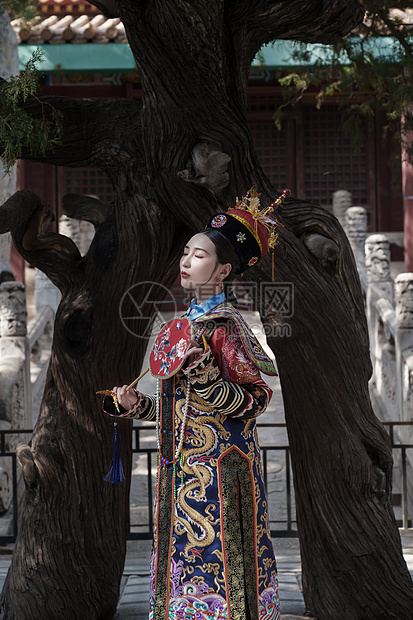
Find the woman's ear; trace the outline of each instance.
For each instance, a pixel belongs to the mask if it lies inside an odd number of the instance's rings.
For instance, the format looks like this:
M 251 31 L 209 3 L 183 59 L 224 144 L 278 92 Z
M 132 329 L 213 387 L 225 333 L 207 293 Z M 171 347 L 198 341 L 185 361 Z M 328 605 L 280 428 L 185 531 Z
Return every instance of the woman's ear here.
M 220 270 L 220 274 L 221 278 L 225 279 L 230 273 L 232 269 L 232 267 L 231 263 L 227 263 L 223 265 Z

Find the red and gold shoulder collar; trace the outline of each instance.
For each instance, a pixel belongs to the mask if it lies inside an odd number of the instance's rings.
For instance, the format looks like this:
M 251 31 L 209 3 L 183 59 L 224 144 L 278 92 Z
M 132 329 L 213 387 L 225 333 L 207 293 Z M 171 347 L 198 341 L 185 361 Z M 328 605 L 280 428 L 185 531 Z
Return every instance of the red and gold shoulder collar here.
M 267 375 L 274 376 L 278 375 L 277 371 L 272 361 L 265 352 L 258 340 L 240 313 L 234 307 L 230 302 L 225 301 L 193 321 L 195 325 L 202 324 L 207 327 L 206 332 L 213 331 L 217 327 L 217 323 L 223 320 L 232 322 L 245 348 L 245 352 L 253 364 L 262 372 Z

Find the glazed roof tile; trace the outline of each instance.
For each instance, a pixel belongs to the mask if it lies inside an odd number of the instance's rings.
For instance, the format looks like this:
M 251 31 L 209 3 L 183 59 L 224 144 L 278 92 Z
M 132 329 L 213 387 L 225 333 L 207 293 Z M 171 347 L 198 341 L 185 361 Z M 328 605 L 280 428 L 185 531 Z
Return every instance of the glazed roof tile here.
M 108 19 L 101 14 L 93 16 L 84 14 L 79 16 L 67 15 L 63 17 L 56 15 L 50 15 L 45 18 L 38 16 L 29 23 L 25 23 L 18 19 L 12 21 L 12 26 L 17 37 L 19 44 L 40 45 L 47 43 L 52 44 L 75 43 L 106 43 L 110 42 L 125 43 L 127 39 L 124 26 L 119 18 Z M 59 0 L 63 3 L 68 0 Z

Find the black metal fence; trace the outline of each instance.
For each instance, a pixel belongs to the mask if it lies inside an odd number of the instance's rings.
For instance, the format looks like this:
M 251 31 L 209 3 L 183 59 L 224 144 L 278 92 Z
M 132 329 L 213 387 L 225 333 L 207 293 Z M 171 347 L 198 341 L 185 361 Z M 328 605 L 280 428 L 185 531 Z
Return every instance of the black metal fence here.
M 132 451 L 135 459 L 139 458 L 139 469 L 140 483 L 137 492 L 137 503 L 133 495 L 134 476 L 132 476 L 131 501 L 128 519 L 128 540 L 152 539 L 154 526 L 153 517 L 153 494 L 156 472 L 156 447 L 153 440 L 154 426 L 144 424 L 133 428 L 133 440 Z M 272 537 L 297 537 L 294 504 L 294 493 L 291 467 L 290 450 L 288 445 L 261 445 L 263 478 L 267 493 L 267 498 L 271 495 L 273 482 L 282 475 L 282 492 L 278 495 L 278 504 L 283 494 L 283 518 L 270 521 L 271 533 Z M 405 443 L 400 439 L 406 426 L 413 430 L 413 422 L 383 422 L 389 433 L 395 462 L 394 499 L 400 499 L 400 515 L 398 522 L 402 533 L 411 532 L 413 516 L 412 498 L 408 496 L 413 490 L 413 443 Z M 18 487 L 19 471 L 15 452 L 8 449 L 7 435 L 29 435 L 33 431 L 25 430 L 0 430 L 0 460 L 10 459 L 7 469 L 10 477 L 10 490 L 12 497 L 10 506 L 6 513 L 0 517 L 0 521 L 7 519 L 9 524 L 7 535 L 0 535 L 0 544 L 15 543 L 18 527 Z M 284 423 L 257 423 L 258 428 L 287 428 Z M 269 471 L 276 460 L 279 471 L 275 474 Z M 412 451 L 410 460 L 408 456 L 408 450 Z M 396 427 L 401 427 L 402 431 L 396 431 Z
M 395 427 L 410 427 L 413 431 L 413 422 L 383 422 L 389 432 L 395 464 L 393 486 L 394 495 L 393 504 L 398 514 L 400 501 L 401 515 L 395 514 L 402 534 L 407 533 L 412 526 L 413 512 L 413 506 L 409 502 L 408 488 L 413 493 L 413 443 L 402 443 Z M 271 486 L 274 482 L 274 475 L 268 472 L 270 459 L 274 460 L 274 454 L 281 456 L 280 473 L 275 475 L 283 478 L 284 493 L 283 520 L 275 519 L 270 505 L 270 528 L 272 537 L 294 537 L 298 536 L 295 518 L 295 505 L 289 445 L 261 445 L 263 478 L 269 503 L 271 504 Z M 156 447 L 143 447 L 142 435 L 146 432 L 154 434 L 154 426 L 144 424 L 133 429 L 134 433 L 133 454 L 138 455 L 146 455 L 146 473 L 147 481 L 145 486 L 147 499 L 146 520 L 138 520 L 131 519 L 131 510 L 129 516 L 128 539 L 152 539 L 154 523 L 152 510 L 154 478 L 156 467 Z M 257 422 L 258 430 L 266 428 L 286 428 L 286 423 L 261 423 Z M 407 455 L 408 450 L 412 451 L 410 461 Z M 139 462 L 141 476 L 143 463 Z

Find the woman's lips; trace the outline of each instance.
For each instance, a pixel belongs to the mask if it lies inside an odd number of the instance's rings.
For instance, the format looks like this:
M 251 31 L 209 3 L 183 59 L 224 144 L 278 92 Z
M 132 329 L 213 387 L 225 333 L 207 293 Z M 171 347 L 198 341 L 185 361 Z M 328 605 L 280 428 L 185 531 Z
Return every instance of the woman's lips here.
M 185 272 L 181 272 L 181 278 L 188 278 L 190 277 L 189 274 L 188 274 Z

